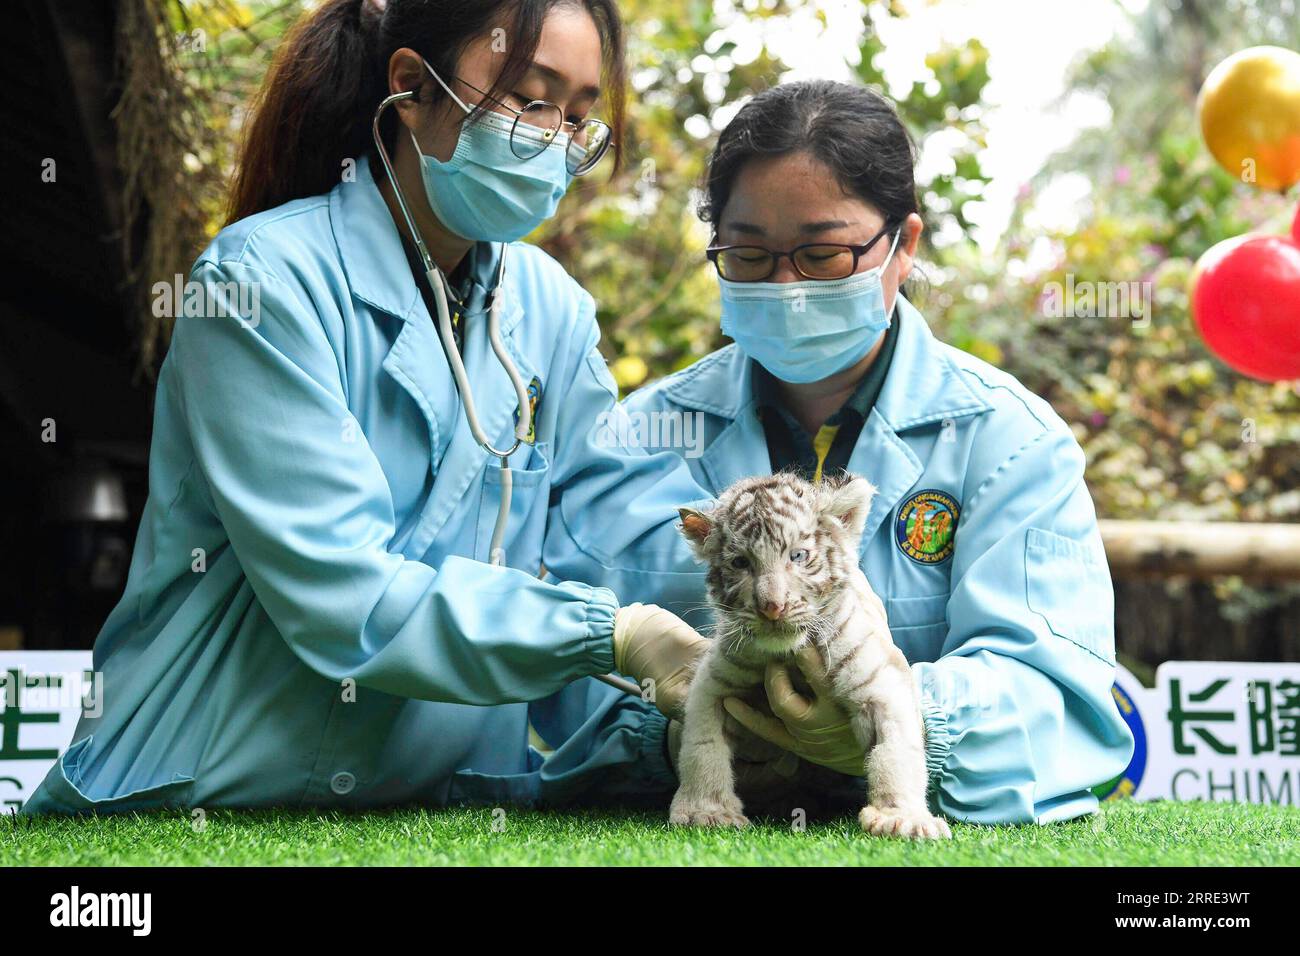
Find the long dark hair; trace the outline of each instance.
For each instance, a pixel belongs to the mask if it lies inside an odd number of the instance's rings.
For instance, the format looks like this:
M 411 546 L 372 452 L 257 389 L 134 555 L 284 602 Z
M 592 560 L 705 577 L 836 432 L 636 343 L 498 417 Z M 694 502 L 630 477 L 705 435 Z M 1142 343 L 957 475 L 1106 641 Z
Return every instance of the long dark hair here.
M 387 66 L 393 52 L 405 46 L 418 51 L 442 76 L 453 74 L 456 61 L 469 43 L 497 25 L 506 31 L 507 63 L 489 91 L 494 97 L 513 86 L 527 68 L 536 49 L 546 15 L 555 6 L 568 5 L 589 11 L 601 35 L 608 115 L 616 146 L 622 140 L 625 80 L 622 24 L 614 0 L 386 0 L 329 0 L 296 24 L 277 52 L 254 103 L 254 114 L 245 136 L 229 202 L 228 221 L 232 222 L 294 199 L 326 192 L 339 181 L 343 160 L 373 154 L 372 117 L 379 103 L 388 95 Z M 391 146 L 397 116 L 390 112 L 381 131 Z M 446 95 L 439 89 L 434 102 Z
M 914 177 L 916 146 L 889 99 L 869 88 L 821 79 L 780 84 L 755 95 L 722 131 L 709 161 L 698 211 L 701 218 L 717 227 L 740 169 L 752 158 L 806 151 L 831 169 L 845 191 L 872 204 L 895 227 L 919 209 Z

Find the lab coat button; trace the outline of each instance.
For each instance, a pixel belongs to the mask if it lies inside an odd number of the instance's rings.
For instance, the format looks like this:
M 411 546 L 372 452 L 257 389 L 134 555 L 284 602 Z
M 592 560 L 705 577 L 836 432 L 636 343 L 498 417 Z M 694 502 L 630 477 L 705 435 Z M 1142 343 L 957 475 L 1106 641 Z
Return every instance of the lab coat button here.
M 356 782 L 355 776 L 351 773 L 346 771 L 342 771 L 333 775 L 330 782 L 331 790 L 338 795 L 344 795 L 348 794 L 355 788 Z

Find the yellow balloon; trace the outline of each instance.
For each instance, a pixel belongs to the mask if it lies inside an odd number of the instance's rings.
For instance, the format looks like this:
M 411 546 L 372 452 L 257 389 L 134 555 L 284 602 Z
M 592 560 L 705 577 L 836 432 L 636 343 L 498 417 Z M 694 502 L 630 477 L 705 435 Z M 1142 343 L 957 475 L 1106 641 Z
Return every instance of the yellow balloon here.
M 1203 136 L 1214 157 L 1230 174 L 1267 190 L 1284 191 L 1300 179 L 1300 53 L 1276 46 L 1259 46 L 1240 51 L 1221 62 L 1207 77 L 1198 97 L 1197 110 Z

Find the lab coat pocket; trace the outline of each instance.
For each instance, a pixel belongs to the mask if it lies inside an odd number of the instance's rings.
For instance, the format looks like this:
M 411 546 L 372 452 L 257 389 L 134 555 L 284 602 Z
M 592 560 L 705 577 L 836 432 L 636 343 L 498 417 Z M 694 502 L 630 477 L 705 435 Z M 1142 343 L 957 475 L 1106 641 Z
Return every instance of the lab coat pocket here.
M 196 778 L 175 772 L 167 782 L 107 797 L 93 797 L 88 794 L 81 779 L 80 762 L 93 741 L 92 735 L 72 744 L 58 760 L 45 780 L 41 797 L 29 804 L 28 809 L 34 812 L 100 813 L 180 807 L 187 805 Z
M 1113 587 L 1107 564 L 1099 546 L 1092 546 L 1043 529 L 1030 527 L 1027 531 L 1025 562 L 1027 605 L 1031 611 L 1041 616 L 1052 633 L 1075 644 L 1109 664 L 1115 664 Z
M 503 544 L 507 565 L 534 573 L 539 573 L 549 493 L 549 443 L 544 442 L 531 446 L 522 445 L 511 460 L 511 500 Z M 481 561 L 491 561 L 490 545 L 502 498 L 503 486 L 500 466 L 495 459 L 489 463 L 485 475 L 477 525 L 474 557 Z
M 904 654 L 910 662 L 938 660 L 948 631 L 947 617 L 948 592 L 932 595 L 890 598 L 884 601 L 887 618 L 894 643 Z

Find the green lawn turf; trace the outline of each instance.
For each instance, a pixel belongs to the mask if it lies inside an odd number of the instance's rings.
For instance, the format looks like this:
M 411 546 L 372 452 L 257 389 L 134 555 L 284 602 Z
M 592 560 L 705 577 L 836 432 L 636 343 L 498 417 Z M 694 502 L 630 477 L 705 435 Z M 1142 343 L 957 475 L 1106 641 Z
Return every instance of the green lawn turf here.
M 1043 827 L 983 827 L 954 824 L 952 842 L 919 844 L 864 836 L 851 818 L 809 825 L 797 833 L 788 822 L 769 820 L 743 831 L 669 830 L 663 815 L 604 811 L 554 812 L 506 810 L 496 831 L 492 809 L 409 810 L 351 815 L 336 812 L 286 811 L 210 811 L 200 832 L 183 812 L 79 818 L 12 818 L 0 823 L 0 867 L 19 865 L 692 865 L 1172 865 L 1300 865 L 1300 808 L 1216 803 L 1125 803 L 1107 803 L 1095 817 Z

